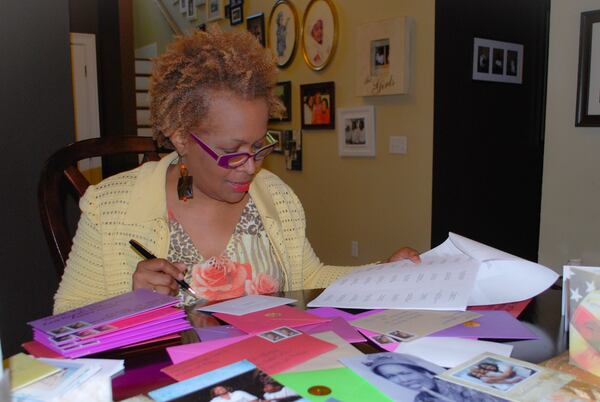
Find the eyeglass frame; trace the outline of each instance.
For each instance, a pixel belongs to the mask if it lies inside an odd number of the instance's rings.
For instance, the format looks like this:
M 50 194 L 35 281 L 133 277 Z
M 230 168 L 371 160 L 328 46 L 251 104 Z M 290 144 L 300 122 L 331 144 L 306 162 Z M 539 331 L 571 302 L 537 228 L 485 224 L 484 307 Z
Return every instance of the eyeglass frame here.
M 253 153 L 243 152 L 226 153 L 220 155 L 207 144 L 203 141 L 194 133 L 190 133 L 190 135 L 199 146 L 210 156 L 214 159 L 219 167 L 230 169 L 235 169 L 242 166 L 251 158 L 255 161 L 261 161 L 271 154 L 276 145 L 279 143 L 268 131 L 265 138 L 272 143 L 262 147 Z M 246 158 L 241 162 L 235 166 L 231 166 L 228 164 L 228 160 L 235 157 L 239 157 L 240 156 L 245 156 Z M 268 149 L 271 150 L 260 159 L 256 159 L 256 156 Z

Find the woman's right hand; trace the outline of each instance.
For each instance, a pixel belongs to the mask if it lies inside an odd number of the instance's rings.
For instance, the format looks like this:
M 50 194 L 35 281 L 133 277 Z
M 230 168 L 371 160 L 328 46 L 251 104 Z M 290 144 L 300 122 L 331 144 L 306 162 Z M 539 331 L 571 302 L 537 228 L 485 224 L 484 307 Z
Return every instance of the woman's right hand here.
M 186 269 L 185 264 L 181 263 L 171 263 L 164 259 L 163 258 L 140 261 L 137 265 L 132 277 L 133 290 L 144 288 L 163 294 L 176 295 L 179 290 L 179 286 L 175 279 L 183 280 Z

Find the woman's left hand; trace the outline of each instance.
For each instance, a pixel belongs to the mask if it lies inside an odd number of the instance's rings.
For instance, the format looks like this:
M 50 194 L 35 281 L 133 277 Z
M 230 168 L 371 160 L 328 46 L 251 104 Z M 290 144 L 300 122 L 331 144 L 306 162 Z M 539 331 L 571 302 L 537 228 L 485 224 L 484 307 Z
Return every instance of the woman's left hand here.
M 421 262 L 418 252 L 414 249 L 410 247 L 402 247 L 381 263 L 387 263 L 401 260 L 408 259 L 417 264 Z

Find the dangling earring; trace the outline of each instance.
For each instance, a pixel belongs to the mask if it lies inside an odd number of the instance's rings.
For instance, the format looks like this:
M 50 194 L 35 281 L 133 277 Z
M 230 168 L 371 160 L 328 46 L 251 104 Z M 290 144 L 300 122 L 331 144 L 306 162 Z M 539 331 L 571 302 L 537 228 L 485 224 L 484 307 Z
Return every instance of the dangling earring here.
M 193 199 L 193 177 L 188 175 L 188 171 L 187 168 L 182 160 L 181 155 L 179 158 L 179 164 L 180 176 L 178 180 L 177 187 L 178 196 L 179 200 L 183 200 L 185 202 L 189 199 Z

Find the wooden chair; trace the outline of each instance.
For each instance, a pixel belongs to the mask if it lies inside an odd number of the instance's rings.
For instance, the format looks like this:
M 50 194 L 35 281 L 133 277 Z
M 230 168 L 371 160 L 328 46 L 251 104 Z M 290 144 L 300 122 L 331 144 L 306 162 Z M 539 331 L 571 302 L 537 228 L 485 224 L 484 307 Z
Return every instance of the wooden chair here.
M 42 171 L 39 183 L 38 194 L 38 200 L 41 219 L 49 248 L 51 252 L 58 278 L 62 277 L 66 263 L 72 244 L 73 233 L 69 228 L 66 211 L 66 201 L 70 194 L 78 202 L 90 184 L 79 170 L 77 162 L 88 158 L 129 154 L 143 155 L 142 163 L 149 160 L 160 160 L 159 152 L 168 152 L 164 150 L 160 150 L 152 138 L 131 136 L 114 136 L 103 138 L 94 138 L 73 143 L 59 150 L 49 157 Z

